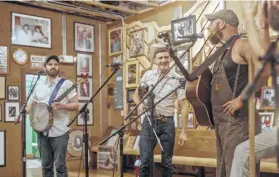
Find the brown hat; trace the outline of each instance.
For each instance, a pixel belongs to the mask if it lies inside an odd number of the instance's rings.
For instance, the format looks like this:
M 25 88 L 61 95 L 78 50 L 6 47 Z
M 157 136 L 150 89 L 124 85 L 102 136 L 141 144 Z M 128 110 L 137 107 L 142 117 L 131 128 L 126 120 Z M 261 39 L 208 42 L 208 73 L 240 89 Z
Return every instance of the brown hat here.
M 213 21 L 211 20 L 219 19 L 223 20 L 227 23 L 235 27 L 238 27 L 239 23 L 238 17 L 236 15 L 232 10 L 227 9 L 223 9 L 219 11 L 218 11 L 213 14 L 205 14 L 205 16 L 208 20 Z

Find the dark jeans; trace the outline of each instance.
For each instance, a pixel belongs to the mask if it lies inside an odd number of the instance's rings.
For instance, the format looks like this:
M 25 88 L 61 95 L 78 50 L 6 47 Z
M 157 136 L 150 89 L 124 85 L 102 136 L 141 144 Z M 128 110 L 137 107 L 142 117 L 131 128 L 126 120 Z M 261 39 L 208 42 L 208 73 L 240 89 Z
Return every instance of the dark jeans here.
M 57 177 L 68 177 L 68 174 L 66 164 L 66 158 L 67 146 L 69 137 L 69 133 L 68 132 L 63 135 L 58 137 L 50 137 L 44 136 L 42 133 L 38 133 L 38 142 L 40 153 L 40 154 L 42 161 L 42 167 L 43 177 L 54 177 L 54 173 L 53 168 L 55 162 L 55 165 Z
M 164 150 L 162 153 L 162 177 L 171 177 L 172 175 L 172 159 L 174 146 L 175 136 L 175 127 L 173 117 L 169 117 L 166 123 L 159 120 L 155 120 L 154 123 L 154 127 L 157 134 L 161 142 L 162 146 Z M 140 173 L 139 177 L 145 177 L 150 176 L 150 168 L 153 164 L 153 159 L 154 155 L 150 153 L 151 149 L 151 145 L 152 147 L 152 153 L 154 149 L 157 142 L 155 137 L 148 120 L 149 119 L 145 118 L 142 125 L 142 129 L 140 133 L 140 140 L 139 144 L 140 150 L 140 156 L 141 162 Z M 152 163 L 150 163 L 150 160 L 152 160 Z

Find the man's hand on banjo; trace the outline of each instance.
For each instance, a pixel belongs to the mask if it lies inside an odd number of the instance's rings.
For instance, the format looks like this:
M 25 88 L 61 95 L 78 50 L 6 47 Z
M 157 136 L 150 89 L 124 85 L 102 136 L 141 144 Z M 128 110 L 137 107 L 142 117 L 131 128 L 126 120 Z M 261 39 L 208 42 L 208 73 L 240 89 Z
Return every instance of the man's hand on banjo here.
M 65 109 L 65 108 L 64 104 L 58 102 L 54 102 L 52 105 L 52 109 L 54 110 L 58 110 Z

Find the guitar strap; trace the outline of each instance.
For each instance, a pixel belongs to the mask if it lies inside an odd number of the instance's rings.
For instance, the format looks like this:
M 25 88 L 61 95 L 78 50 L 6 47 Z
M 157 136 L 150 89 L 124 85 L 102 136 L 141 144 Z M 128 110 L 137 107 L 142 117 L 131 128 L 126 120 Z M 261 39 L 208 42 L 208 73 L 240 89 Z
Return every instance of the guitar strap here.
M 65 80 L 66 79 L 61 78 L 57 84 L 56 85 L 49 99 L 48 103 L 50 106 L 53 102 L 53 101 L 55 98 L 58 92 Z

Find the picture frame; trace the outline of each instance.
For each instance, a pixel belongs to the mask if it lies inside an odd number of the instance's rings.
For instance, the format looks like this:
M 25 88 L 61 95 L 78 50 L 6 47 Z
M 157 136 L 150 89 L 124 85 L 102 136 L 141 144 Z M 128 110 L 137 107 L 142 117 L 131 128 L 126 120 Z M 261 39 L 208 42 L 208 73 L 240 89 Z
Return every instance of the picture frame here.
M 51 19 L 49 18 L 42 17 L 24 14 L 16 13 L 12 13 L 12 34 L 11 43 L 15 45 L 29 46 L 33 47 L 50 48 L 51 48 Z
M 5 167 L 6 165 L 6 131 L 4 130 L 0 130 L 0 167 Z
M 182 37 L 190 36 L 194 34 L 196 34 L 196 16 L 194 15 L 190 16 L 189 16 L 171 21 L 171 27 L 172 39 L 173 45 L 180 45 L 178 44 L 189 42 L 193 40 L 189 38 L 184 38 Z M 180 38 L 181 36 L 181 40 Z
M 196 127 L 195 123 L 195 119 L 194 114 L 193 112 L 189 112 L 188 115 L 188 119 L 187 128 L 191 128 L 192 129 Z
M 126 78 L 126 88 L 128 88 L 137 87 L 139 82 L 139 63 L 136 59 L 135 61 L 132 61 L 126 62 L 126 73 L 127 71 Z
M 30 56 L 30 69 L 41 70 L 44 68 L 44 64 L 47 57 L 47 56 L 31 55 Z
M 98 158 L 97 156 L 98 169 L 104 169 L 108 170 L 117 169 L 118 165 L 118 155 L 116 147 L 102 146 L 98 146 Z
M 88 74 L 88 76 L 92 76 L 92 63 L 93 63 L 92 59 L 92 55 L 77 53 L 77 65 L 76 63 L 77 69 L 77 75 L 79 76 L 83 74 L 84 75 Z
M 126 94 L 127 98 L 127 103 L 134 103 L 133 96 L 135 92 L 136 89 L 134 88 L 132 89 L 127 89 L 127 96 Z
M 5 101 L 5 122 L 8 122 L 6 123 L 10 122 L 14 123 L 15 121 L 16 116 L 19 115 L 19 102 L 11 102 L 7 101 L 6 103 Z
M 274 109 L 275 107 L 275 92 L 274 87 L 268 86 L 266 86 L 261 88 L 261 109 Z
M 93 90 L 92 79 L 90 78 L 88 78 L 88 81 L 82 84 L 79 84 L 77 87 L 77 92 L 79 100 L 84 100 L 82 101 L 89 100 L 91 98 Z M 81 78 L 77 78 L 78 81 Z
M 9 74 L 9 64 L 8 60 L 9 56 L 8 47 L 6 46 L 0 46 L 0 74 Z
M 8 100 L 11 101 L 19 101 L 20 97 L 20 91 L 19 86 L 17 86 L 9 85 L 7 91 L 8 89 L 7 96 Z
M 82 23 L 74 22 L 74 40 L 75 50 L 78 51 L 85 52 L 89 52 L 94 53 L 95 43 L 95 27 L 94 25 L 86 24 Z
M 109 57 L 111 58 L 111 64 L 115 64 L 118 63 L 118 64 L 122 62 L 122 55 L 117 55 Z
M 123 42 L 122 35 L 122 25 L 121 27 L 115 28 L 108 31 L 109 37 L 109 54 L 110 56 L 115 55 L 122 53 L 122 40 Z
M 5 100 L 6 98 L 6 77 L 4 76 L 0 76 L 0 100 Z
M 129 57 L 131 58 L 143 55 L 145 54 L 145 42 L 144 33 L 144 29 L 140 29 L 138 30 L 137 30 L 130 32 L 129 37 L 130 35 L 129 46 Z
M 261 121 L 262 124 L 261 125 L 262 130 L 266 130 L 271 129 L 273 128 L 274 116 L 274 112 L 259 112 L 259 114 Z
M 89 113 L 87 115 L 87 125 L 93 125 L 94 122 L 93 117 L 93 110 L 92 103 L 89 103 L 87 107 L 87 108 L 89 111 Z M 83 114 L 80 114 L 77 119 L 77 126 L 81 126 L 85 125 L 84 116 Z M 80 109 L 81 108 L 83 107 L 85 103 L 81 102 L 79 102 Z

